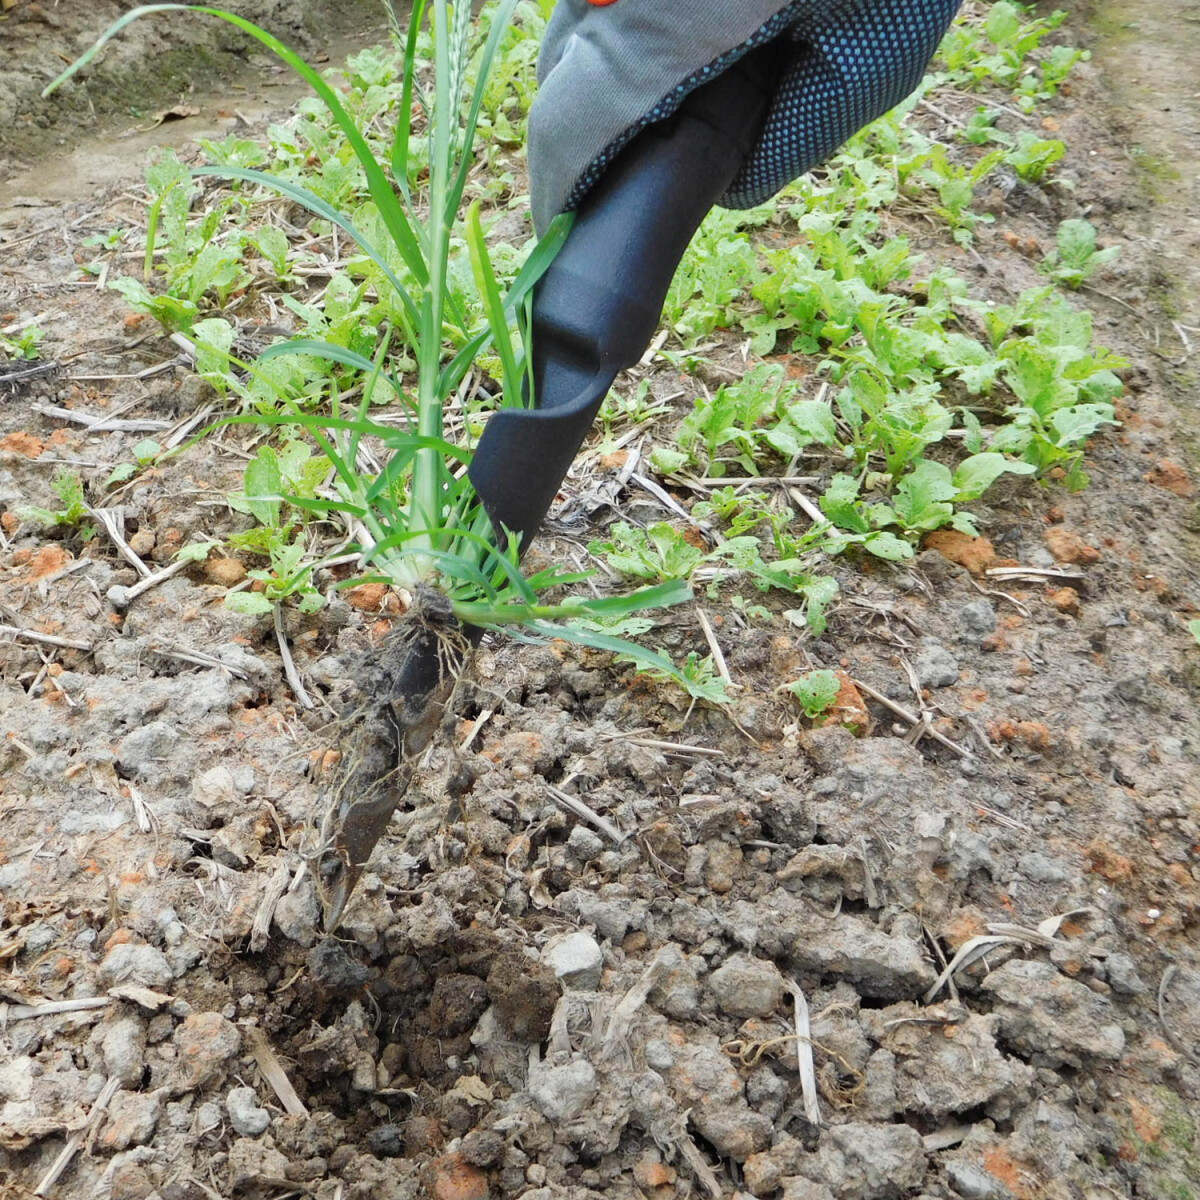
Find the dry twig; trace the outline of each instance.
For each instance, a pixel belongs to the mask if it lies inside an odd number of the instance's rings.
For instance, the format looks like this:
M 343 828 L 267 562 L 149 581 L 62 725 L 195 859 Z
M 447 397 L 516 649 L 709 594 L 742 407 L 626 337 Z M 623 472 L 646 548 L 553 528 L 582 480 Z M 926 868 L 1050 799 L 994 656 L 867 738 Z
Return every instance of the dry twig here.
M 244 1026 L 243 1030 L 251 1052 L 260 1071 L 275 1093 L 288 1115 L 305 1118 L 309 1116 L 308 1110 L 297 1094 L 273 1050 L 268 1043 L 261 1029 L 256 1026 Z
M 288 863 L 281 859 L 267 882 L 263 897 L 259 905 L 253 920 L 249 941 L 249 948 L 252 953 L 261 953 L 268 943 L 270 927 L 276 906 L 287 889 L 291 876 L 291 869 Z
M 812 1045 L 811 1019 L 806 998 L 801 987 L 788 979 L 786 986 L 794 1000 L 794 1016 L 797 1044 L 797 1059 L 806 1118 L 813 1127 L 821 1127 L 821 1118 Z
M 1165 1011 L 1170 983 L 1178 969 L 1175 964 L 1171 964 L 1164 971 L 1157 994 L 1157 1009 L 1159 1020 L 1170 1046 L 1194 1064 L 1200 1065 L 1200 1057 L 1190 1049 L 1186 1045 L 1171 1028 L 1167 1020 Z
M 627 835 L 623 834 L 607 820 L 596 813 L 577 798 L 549 784 L 547 790 L 551 796 L 560 806 L 594 827 L 607 837 L 616 845 L 621 845 L 626 839 Z
M 288 682 L 302 707 L 306 709 L 314 709 L 314 703 L 304 687 L 294 663 L 283 624 L 282 611 L 281 607 L 277 602 L 273 608 L 274 627 L 286 677 Z
M 860 680 L 856 679 L 852 682 L 862 692 L 914 726 L 923 726 L 922 720 Z M 975 757 L 970 751 L 954 742 L 930 726 L 927 730 L 928 735 L 963 758 L 971 759 Z
M 630 988 L 615 1008 L 609 1018 L 599 1056 L 600 1061 L 608 1059 L 627 1043 L 628 1035 L 633 1020 L 639 1010 L 643 1006 L 657 982 L 668 971 L 669 955 L 667 947 L 663 947 L 635 985 Z
M 74 1158 L 83 1144 L 99 1126 L 109 1103 L 120 1087 L 120 1080 L 116 1077 L 110 1077 L 98 1097 L 84 1126 L 74 1132 L 32 1194 L 37 1197 L 47 1196 Z

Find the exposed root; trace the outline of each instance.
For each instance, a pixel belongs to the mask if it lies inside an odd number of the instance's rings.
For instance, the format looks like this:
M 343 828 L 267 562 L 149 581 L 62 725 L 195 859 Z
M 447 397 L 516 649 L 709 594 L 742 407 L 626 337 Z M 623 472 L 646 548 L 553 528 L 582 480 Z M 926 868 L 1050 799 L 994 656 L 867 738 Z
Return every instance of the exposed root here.
M 470 635 L 454 618 L 444 597 L 431 589 L 423 589 L 405 621 L 362 668 L 359 684 L 362 700 L 342 719 L 338 741 L 341 756 L 332 783 L 327 792 L 315 873 L 327 932 L 337 927 L 348 898 L 409 785 L 419 759 L 433 739 L 473 647 Z

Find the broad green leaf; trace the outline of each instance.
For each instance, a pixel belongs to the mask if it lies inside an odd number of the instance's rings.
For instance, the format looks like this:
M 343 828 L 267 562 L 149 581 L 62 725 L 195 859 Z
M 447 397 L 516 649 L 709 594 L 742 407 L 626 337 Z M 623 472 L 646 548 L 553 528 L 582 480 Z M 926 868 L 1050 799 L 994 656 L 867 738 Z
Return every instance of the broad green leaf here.
M 202 542 L 189 543 L 176 552 L 175 559 L 188 562 L 201 562 L 207 559 L 212 550 L 220 544 L 216 541 L 200 541 Z
M 944 464 L 931 460 L 923 460 L 898 483 L 893 500 L 893 508 L 903 526 L 912 530 L 933 530 L 946 523 L 953 514 L 952 504 L 947 503 L 955 498 L 956 490 L 950 471 Z
M 245 590 L 238 592 L 231 592 L 224 597 L 224 605 L 231 611 L 248 615 L 263 615 L 271 613 L 275 607 L 274 602 L 262 593 Z
M 247 465 L 244 472 L 244 493 L 249 511 L 260 523 L 269 527 L 276 527 L 280 524 L 281 496 L 283 485 L 282 474 L 277 454 L 273 447 L 265 444 Z
M 863 548 L 873 556 L 885 561 L 896 562 L 907 560 L 914 556 L 914 550 L 910 543 L 887 531 L 878 531 L 865 536 L 862 542 Z
M 1113 410 L 1110 405 L 1100 404 L 1082 404 L 1055 412 L 1051 418 L 1050 423 L 1056 435 L 1057 444 L 1064 447 L 1076 445 L 1090 437 L 1105 425 L 1115 423 Z
M 839 527 L 851 532 L 864 534 L 870 531 L 869 523 L 858 506 L 858 483 L 853 477 L 845 474 L 836 474 L 820 499 L 820 507 L 830 521 Z
M 1008 459 L 998 452 L 986 452 L 973 455 L 958 465 L 953 477 L 953 483 L 957 492 L 955 499 L 960 502 L 979 498 L 1003 473 L 1032 474 L 1036 469 L 1029 464 Z
M 809 440 L 827 446 L 837 446 L 838 440 L 836 424 L 832 410 L 827 404 L 814 400 L 804 400 L 787 407 L 787 421 Z

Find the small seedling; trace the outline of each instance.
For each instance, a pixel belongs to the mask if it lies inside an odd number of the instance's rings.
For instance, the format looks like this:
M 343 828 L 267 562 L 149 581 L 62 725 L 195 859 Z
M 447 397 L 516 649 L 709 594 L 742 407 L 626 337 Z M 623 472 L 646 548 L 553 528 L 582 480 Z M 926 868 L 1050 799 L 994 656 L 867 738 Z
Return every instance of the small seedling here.
M 814 670 L 786 686 L 808 718 L 815 719 L 827 712 L 835 703 L 841 687 L 837 674 L 830 670 Z
M 1075 218 L 1061 222 L 1056 235 L 1056 248 L 1048 254 L 1041 265 L 1042 272 L 1058 283 L 1076 291 L 1105 266 L 1116 260 L 1120 253 L 1120 247 L 1098 248 L 1097 230 L 1088 220 Z
M 91 518 L 82 481 L 78 473 L 73 471 L 62 471 L 53 479 L 51 486 L 61 502 L 61 508 L 53 509 L 31 506 L 20 511 L 22 516 L 39 522 L 46 527 L 64 526 L 79 529 L 84 540 L 89 540 L 95 535 L 95 528 L 90 522 Z
M 0 358 L 9 359 L 35 360 L 41 358 L 41 344 L 45 335 L 41 328 L 35 324 L 26 327 L 9 337 L 0 332 Z
M 111 487 L 115 484 L 125 482 L 142 470 L 152 465 L 162 452 L 162 446 L 154 439 L 144 439 L 134 445 L 131 450 L 134 461 L 117 464 L 106 481 L 106 487 Z
M 1042 139 L 1030 131 L 1022 130 L 1017 135 L 1016 145 L 1004 155 L 1003 161 L 1012 166 L 1019 178 L 1029 183 L 1038 184 L 1043 182 L 1052 167 L 1062 159 L 1066 151 L 1065 143 L 1056 139 Z
M 678 684 L 695 700 L 703 701 L 718 706 L 726 704 L 730 701 L 729 686 L 719 673 L 711 655 L 703 656 L 691 651 L 684 662 L 678 669 L 667 672 L 653 666 L 639 665 L 639 673 L 653 680 Z M 634 660 L 618 654 L 617 662 L 630 662 Z

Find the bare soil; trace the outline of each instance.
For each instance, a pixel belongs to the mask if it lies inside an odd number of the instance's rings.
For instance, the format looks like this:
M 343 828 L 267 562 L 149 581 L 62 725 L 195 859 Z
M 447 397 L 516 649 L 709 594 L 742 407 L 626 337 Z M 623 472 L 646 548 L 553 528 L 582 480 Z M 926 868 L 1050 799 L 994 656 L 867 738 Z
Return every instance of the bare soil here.
M 807 642 L 787 625 L 746 628 L 735 612 L 708 607 L 741 695 L 732 722 L 577 649 L 485 642 L 338 936 L 323 938 L 309 869 L 337 716 L 354 697 L 360 665 L 394 624 L 373 593 L 340 600 L 288 627 L 294 659 L 318 707 L 304 711 L 287 685 L 272 631 L 220 604 L 240 565 L 225 559 L 180 572 L 118 611 L 107 597 L 139 576 L 109 536 L 37 535 L 17 517 L 66 465 L 97 486 L 144 432 L 91 431 L 46 409 L 156 422 L 160 439 L 205 401 L 176 352 L 77 268 L 80 239 L 141 218 L 127 192 L 21 212 L 0 226 L 0 322 L 43 317 L 57 370 L 0 392 L 0 820 L 0 1196 L 30 1196 L 68 1146 L 76 1150 L 44 1194 L 65 1198 L 342 1197 L 766 1197 L 1193 1200 L 1200 1192 L 1200 651 L 1185 628 L 1200 603 L 1192 256 L 1176 252 L 1200 231 L 1188 191 L 1196 162 L 1172 151 L 1198 125 L 1188 35 L 1159 36 L 1155 3 L 1123 5 L 1119 32 L 1099 11 L 1067 32 L 1097 50 L 1051 118 L 1070 150 L 1056 186 L 995 197 L 999 218 L 955 264 L 979 294 L 1004 301 L 1029 283 L 1060 219 L 1085 213 L 1125 253 L 1085 296 L 1102 341 L 1132 361 L 1120 429 L 1095 441 L 1084 494 L 1017 481 L 979 513 L 995 555 L 960 564 L 962 546 L 943 540 L 908 568 L 839 564 L 843 597 L 824 640 Z M 208 439 L 118 494 L 124 539 L 155 570 L 184 543 L 235 527 L 223 497 L 240 479 L 239 443 Z M 818 664 L 857 678 L 869 729 L 798 730 L 775 687 Z M 539 552 L 565 562 L 594 529 L 559 522 Z M 664 638 L 677 653 L 705 645 L 692 617 L 674 615 Z M 820 1122 L 803 1101 L 797 1047 L 812 1045 Z M 984 953 L 939 987 L 943 966 L 978 937 Z M 556 791 L 604 816 L 615 839 L 565 810 Z M 792 985 L 805 995 L 812 1030 L 798 1040 Z M 933 257 L 947 253 L 917 220 L 905 231 Z M 658 518 L 643 493 L 627 491 L 621 509 Z M 997 560 L 1027 568 L 1002 582 L 979 571 Z M 656 386 L 679 388 L 668 367 L 651 364 Z M 915 729 L 873 693 L 922 718 Z M 1154 59 L 1153 98 L 1136 63 Z
M 24 176 L 32 199 L 58 200 L 63 182 L 97 184 L 114 181 L 104 151 L 111 141 L 111 157 L 122 151 L 126 168 L 140 159 L 147 145 L 164 143 L 162 125 L 179 119 L 177 109 L 189 110 L 183 135 L 193 137 L 209 134 L 198 126 L 287 107 L 300 92 L 289 72 L 252 39 L 227 23 L 168 12 L 129 24 L 90 65 L 47 99 L 40 92 L 132 5 L 112 0 L 18 0 L 0 13 L 0 187 Z M 385 10 L 379 0 L 347 0 L 334 6 L 319 0 L 237 0 L 217 6 L 247 17 L 318 62 L 337 59 L 347 41 L 376 42 L 386 37 Z M 60 175 L 61 162 L 82 145 L 83 155 Z M 123 145 L 152 129 L 158 132 L 153 141 Z M 25 175 L 35 163 L 38 169 L 32 178 Z

